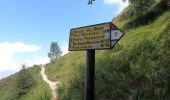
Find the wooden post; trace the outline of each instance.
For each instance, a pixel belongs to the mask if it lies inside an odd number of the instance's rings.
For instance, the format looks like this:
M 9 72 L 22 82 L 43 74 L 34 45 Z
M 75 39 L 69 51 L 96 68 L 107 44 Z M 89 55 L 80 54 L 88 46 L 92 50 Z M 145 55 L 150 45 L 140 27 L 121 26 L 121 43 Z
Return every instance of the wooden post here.
M 86 59 L 86 76 L 85 91 L 85 100 L 94 100 L 94 84 L 95 70 L 95 50 L 87 50 Z

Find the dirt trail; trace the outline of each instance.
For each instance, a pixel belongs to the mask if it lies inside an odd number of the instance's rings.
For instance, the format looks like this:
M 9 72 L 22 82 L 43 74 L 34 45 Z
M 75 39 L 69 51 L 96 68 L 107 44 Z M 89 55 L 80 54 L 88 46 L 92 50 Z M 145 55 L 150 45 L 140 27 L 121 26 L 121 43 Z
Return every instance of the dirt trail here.
M 57 100 L 57 97 L 56 90 L 58 82 L 55 82 L 51 81 L 48 79 L 46 74 L 45 73 L 45 68 L 42 64 L 41 69 L 41 75 L 44 81 L 48 83 L 50 88 L 51 88 L 52 92 L 52 96 L 51 100 Z

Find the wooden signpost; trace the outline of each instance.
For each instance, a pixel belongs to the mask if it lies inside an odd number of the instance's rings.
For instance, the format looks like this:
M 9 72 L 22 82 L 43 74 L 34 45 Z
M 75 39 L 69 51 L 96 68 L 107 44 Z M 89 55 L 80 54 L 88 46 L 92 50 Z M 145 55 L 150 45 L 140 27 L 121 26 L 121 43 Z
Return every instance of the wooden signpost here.
M 95 50 L 101 50 L 108 49 L 112 49 L 114 46 L 121 38 L 124 34 L 122 31 L 111 22 L 107 22 L 109 23 L 104 23 L 93 25 L 83 27 L 75 28 L 74 28 L 70 30 L 69 43 L 69 51 L 74 51 L 87 50 L 86 57 L 86 72 L 85 95 L 85 100 L 94 100 L 94 86 L 95 68 Z

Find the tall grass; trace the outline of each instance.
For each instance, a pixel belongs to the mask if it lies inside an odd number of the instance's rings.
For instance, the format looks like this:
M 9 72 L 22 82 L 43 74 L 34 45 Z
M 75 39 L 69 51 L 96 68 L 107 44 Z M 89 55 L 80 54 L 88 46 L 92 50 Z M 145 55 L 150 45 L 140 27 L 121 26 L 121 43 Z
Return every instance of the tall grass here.
M 170 20 L 170 14 L 169 10 L 167 10 L 162 12 L 160 16 L 156 16 L 156 18 L 150 22 L 146 23 L 134 28 L 132 27 L 128 30 L 124 29 L 125 34 L 126 33 L 113 50 L 103 51 L 96 51 L 96 60 L 95 93 L 95 99 L 98 100 L 167 100 L 170 98 L 168 94 L 170 94 L 170 75 L 169 69 L 170 67 L 170 44 L 169 46 L 170 40 L 170 28 L 169 24 Z M 61 58 L 56 60 L 53 64 L 48 64 L 46 71 L 50 79 L 59 80 L 60 84 L 57 90 L 59 94 L 59 100 L 83 100 L 84 96 L 85 66 L 85 52 L 72 52 Z M 127 10 L 113 20 L 114 23 L 121 28 L 129 22 L 133 20 L 126 18 L 126 11 L 130 11 L 128 7 Z
M 151 38 L 141 40 L 138 44 L 135 45 L 131 50 L 127 51 L 126 48 L 118 46 L 112 51 L 108 51 L 104 52 L 104 54 L 96 59 L 96 66 L 95 87 L 96 91 L 95 92 L 95 99 L 98 100 L 163 100 L 167 100 L 170 98 L 168 94 L 170 93 L 170 88 L 169 87 L 170 83 L 169 79 L 170 75 L 169 67 L 170 69 L 170 56 L 169 52 L 161 52 L 162 49 L 168 50 L 169 48 L 166 41 L 170 39 L 169 37 L 163 38 L 161 38 L 157 37 L 159 38 L 155 38 L 149 39 Z M 85 65 L 80 63 L 79 68 L 79 73 L 73 75 L 73 77 L 69 79 L 70 85 L 71 86 L 64 91 L 59 93 L 63 94 L 61 95 L 60 96 L 60 100 L 83 100 L 84 96 L 84 78 L 85 70 L 84 72 Z M 163 33 L 168 30 L 170 28 L 166 28 L 159 37 L 163 37 L 170 33 Z
M 50 100 L 51 98 L 51 91 L 49 87 L 48 88 L 48 84 L 43 81 L 40 74 L 40 68 L 39 66 L 35 66 L 31 68 L 26 69 L 32 74 L 34 79 L 35 79 L 35 84 L 26 94 L 22 96 L 19 100 Z M 15 74 L 7 78 L 0 81 L 0 100 L 18 100 L 17 97 L 17 90 L 15 86 L 16 81 L 16 77 L 18 74 L 19 73 Z

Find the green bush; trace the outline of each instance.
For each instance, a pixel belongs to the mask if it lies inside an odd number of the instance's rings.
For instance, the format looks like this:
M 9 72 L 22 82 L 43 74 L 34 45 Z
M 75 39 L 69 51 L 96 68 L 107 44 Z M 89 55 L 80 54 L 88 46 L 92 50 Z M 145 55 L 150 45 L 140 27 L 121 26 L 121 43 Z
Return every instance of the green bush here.
M 79 65 L 79 73 L 75 73 L 71 78 L 69 82 L 70 86 L 68 89 L 64 88 L 64 87 L 62 84 L 59 88 L 58 91 L 62 93 L 59 97 L 59 100 L 83 100 L 84 98 L 84 85 L 85 87 L 84 81 L 85 83 L 84 79 L 85 75 L 84 77 L 85 71 L 85 66 L 83 63 Z M 68 91 L 64 91 L 63 88 L 67 90 Z
M 116 46 L 113 50 L 109 51 L 105 51 L 104 54 L 96 59 L 96 66 L 95 87 L 95 99 L 98 100 L 163 100 L 168 100 L 170 97 L 168 94 L 170 93 L 170 55 L 169 50 L 167 49 L 169 46 L 167 42 L 168 40 L 169 42 L 169 37 L 160 36 L 162 38 L 147 38 L 142 40 L 131 49 L 128 51 L 124 47 L 120 45 Z M 79 73 L 74 75 L 70 81 L 70 86 L 67 90 L 67 93 L 64 94 L 62 99 L 60 100 L 83 100 L 84 95 L 84 71 L 85 65 L 81 63 L 80 68 L 80 72 Z M 167 35 L 169 28 L 166 28 L 163 35 Z M 168 51 L 164 52 L 160 51 L 164 49 Z M 158 47 L 161 46 L 162 48 Z
M 96 99 L 99 100 L 112 100 L 110 99 L 119 100 L 125 100 L 128 96 L 129 92 L 130 93 L 128 89 L 128 84 L 126 80 L 128 78 L 125 76 L 129 76 L 129 72 L 131 72 L 130 65 L 129 67 L 129 63 L 126 58 L 125 60 L 124 57 L 121 57 L 111 58 L 109 51 L 107 55 L 107 52 L 102 58 L 98 59 L 97 58 L 96 67 L 96 79 L 95 83 L 96 89 Z
M 124 27 L 124 29 L 128 29 L 126 30 L 133 28 L 139 27 L 140 26 L 145 25 L 152 22 L 157 18 L 160 16 L 169 9 L 167 6 L 165 6 L 162 2 L 158 2 L 160 3 L 156 3 L 158 4 L 156 5 L 151 9 L 148 9 L 147 12 L 144 13 L 138 12 L 142 14 L 131 15 L 133 14 L 131 14 L 130 18 L 131 16 L 132 18 Z M 142 0 L 139 1 L 143 2 Z M 151 0 L 146 0 L 149 1 Z M 146 7 L 149 8 L 151 7 Z M 129 12 L 131 13 L 133 12 Z
M 16 80 L 16 85 L 18 98 L 19 98 L 24 95 L 31 89 L 35 82 L 34 81 L 33 76 L 29 73 L 28 69 L 27 71 L 24 64 L 23 67 L 21 71 L 20 71 L 18 76 Z
M 51 93 L 48 91 L 43 91 L 43 92 L 40 96 L 35 99 L 37 100 L 50 100 L 51 98 Z

